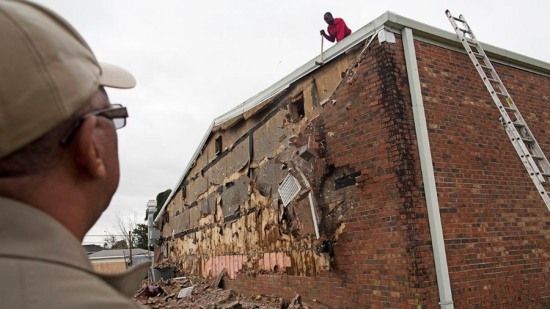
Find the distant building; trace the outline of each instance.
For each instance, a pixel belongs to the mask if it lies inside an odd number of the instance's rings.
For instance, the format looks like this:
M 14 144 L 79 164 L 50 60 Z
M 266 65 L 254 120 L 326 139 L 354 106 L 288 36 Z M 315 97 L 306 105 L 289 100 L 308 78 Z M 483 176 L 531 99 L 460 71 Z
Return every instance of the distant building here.
M 102 250 L 89 255 L 89 258 L 95 270 L 101 273 L 115 273 L 122 272 L 126 270 L 129 264 L 130 258 L 130 254 L 129 249 L 109 249 L 107 250 Z M 133 264 L 137 264 L 145 261 L 149 261 L 149 253 L 147 250 L 136 248 L 138 249 L 132 249 L 132 256 Z
M 93 244 L 85 244 L 87 245 L 83 245 L 83 247 L 87 254 L 89 255 L 96 252 L 103 250 L 105 249 L 101 246 Z
M 297 292 L 307 301 L 333 308 L 389 307 L 394 308 L 435 308 L 454 304 L 457 308 L 482 307 L 544 308 L 550 306 L 550 213 L 539 195 L 501 125 L 498 110 L 455 34 L 387 12 L 324 52 L 324 65 L 317 65 L 318 56 L 273 85 L 215 120 L 155 220 L 163 235 L 156 253 L 166 260 L 180 265 L 185 273 L 214 277 L 227 268 L 225 287 L 250 295 L 269 294 L 292 298 Z M 485 44 L 486 52 L 545 153 L 550 154 L 550 64 Z

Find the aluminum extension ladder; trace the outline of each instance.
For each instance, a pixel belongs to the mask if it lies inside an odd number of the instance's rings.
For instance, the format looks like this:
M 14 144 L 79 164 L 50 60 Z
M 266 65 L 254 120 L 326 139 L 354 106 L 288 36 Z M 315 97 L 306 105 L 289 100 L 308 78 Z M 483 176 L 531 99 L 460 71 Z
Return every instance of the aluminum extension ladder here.
M 550 177 L 550 164 L 531 131 L 524 120 L 507 90 L 499 77 L 482 47 L 463 16 L 453 17 L 450 11 L 446 9 L 446 14 L 455 31 L 473 63 L 495 103 L 501 115 L 500 120 L 505 129 L 508 136 L 515 149 L 547 207 L 550 211 L 550 200 L 549 193 L 544 187 L 545 177 Z M 507 105 L 502 104 L 503 100 Z

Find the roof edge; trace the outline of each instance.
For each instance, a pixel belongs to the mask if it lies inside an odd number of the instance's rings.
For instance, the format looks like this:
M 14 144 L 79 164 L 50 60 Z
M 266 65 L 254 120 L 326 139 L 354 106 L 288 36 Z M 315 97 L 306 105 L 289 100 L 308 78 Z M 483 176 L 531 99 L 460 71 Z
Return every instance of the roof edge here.
M 433 40 L 451 46 L 457 47 L 461 50 L 463 50 L 462 44 L 455 33 L 443 30 L 388 11 L 385 25 L 397 30 L 401 30 L 404 28 L 411 28 L 413 31 L 413 35 Z M 479 41 L 485 51 L 490 57 L 503 62 L 517 65 L 523 67 L 545 74 L 550 74 L 550 63 L 546 62 L 530 57 Z

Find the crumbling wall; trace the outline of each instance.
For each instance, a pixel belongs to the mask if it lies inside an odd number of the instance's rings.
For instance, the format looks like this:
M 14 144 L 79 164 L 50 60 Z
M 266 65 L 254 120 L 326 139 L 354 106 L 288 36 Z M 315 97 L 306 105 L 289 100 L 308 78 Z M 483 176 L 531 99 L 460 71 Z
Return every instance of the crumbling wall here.
M 163 233 L 170 260 L 179 263 L 185 271 L 213 277 L 226 268 L 230 280 L 224 282 L 226 287 L 250 294 L 277 294 L 289 298 L 298 293 L 310 301 L 316 299 L 320 306 L 339 307 L 440 307 L 425 201 L 401 39 L 396 34 L 396 44 L 373 42 L 365 51 L 361 45 L 299 81 L 271 102 L 219 128 L 212 136 L 181 188 L 182 209 L 179 214 L 175 201 L 169 202 Z M 415 40 L 422 91 L 426 113 L 454 301 L 457 306 L 543 307 L 548 305 L 550 257 L 549 215 L 498 122 L 498 113 L 468 59 L 463 53 Z M 496 67 L 543 149 L 550 149 L 546 103 L 550 97 L 550 77 L 497 63 Z M 302 188 L 287 206 L 283 205 L 277 189 L 290 173 Z M 223 152 L 213 152 L 215 138 L 223 137 Z M 176 227 L 175 219 L 183 214 L 187 221 Z M 318 222 L 319 240 L 315 235 L 314 217 Z
M 430 273 L 430 258 L 429 233 L 425 207 L 420 194 L 420 166 L 416 157 L 415 138 L 401 43 L 399 37 L 396 44 L 374 44 L 357 57 L 355 62 L 340 75 L 342 79 L 335 92 L 322 104 L 319 116 L 311 120 L 303 131 L 303 137 L 315 152 L 315 159 L 310 161 L 312 173 L 307 176 L 315 193 L 320 220 L 321 243 L 315 250 L 332 258 L 326 270 L 318 272 L 316 277 L 304 282 L 296 278 L 292 279 L 238 276 L 239 280 L 227 282 L 230 287 L 255 293 L 268 293 L 269 286 L 288 298 L 295 291 L 307 299 L 321 299 L 321 305 L 337 307 L 350 307 L 420 305 L 433 302 L 433 291 L 437 292 L 434 273 Z M 268 285 L 261 280 L 270 280 Z M 330 295 L 329 300 L 321 295 Z
M 326 163 L 323 159 L 317 157 L 314 139 L 307 131 L 310 120 L 318 115 L 321 104 L 325 102 L 341 81 L 341 73 L 354 58 L 354 53 L 349 51 L 348 56 L 332 61 L 325 70 L 299 81 L 283 93 L 258 106 L 254 110 L 238 116 L 215 128 L 174 197 L 169 203 L 163 223 L 163 244 L 169 260 L 180 264 L 185 271 L 206 276 L 216 276 L 225 268 L 232 279 L 238 272 L 250 274 L 260 272 L 305 276 L 316 275 L 319 271 L 329 269 L 331 256 L 326 252 L 317 252 L 326 236 L 319 240 L 315 237 L 314 217 L 321 224 L 321 214 L 314 205 L 313 213 L 308 192 L 317 195 Z M 288 175 L 292 175 L 303 188 L 287 206 L 282 204 L 278 191 L 281 183 Z
M 270 279 L 275 287 L 281 279 L 281 285 L 291 286 L 281 275 L 297 278 L 304 276 L 312 279 L 302 286 L 291 285 L 295 292 L 313 297 L 332 292 L 333 284 L 341 291 L 328 301 L 332 306 L 351 306 L 381 303 L 396 304 L 407 302 L 422 304 L 422 298 L 418 290 L 424 278 L 418 276 L 417 245 L 409 245 L 416 235 L 408 229 L 418 219 L 402 205 L 404 200 L 413 199 L 413 189 L 417 182 L 417 166 L 411 155 L 415 148 L 405 146 L 413 144 L 410 104 L 402 93 L 409 93 L 403 76 L 404 64 L 395 61 L 400 45 L 382 44 L 363 50 L 361 46 L 343 55 L 341 61 L 335 61 L 292 87 L 279 101 L 246 119 L 245 124 L 237 122 L 226 128 L 223 139 L 231 132 L 236 140 L 224 158 L 212 160 L 201 168 L 202 172 L 188 178 L 184 183 L 188 192 L 200 192 L 193 196 L 187 194 L 190 204 L 208 197 L 216 202 L 215 213 L 198 219 L 198 228 L 166 239 L 173 249 L 170 258 L 180 263 L 186 271 L 213 277 L 225 267 L 233 280 L 227 285 L 255 293 L 270 293 L 269 286 L 260 283 L 264 273 L 280 275 Z M 289 173 L 301 184 L 301 190 L 286 207 L 282 203 L 277 190 Z M 240 162 L 229 169 L 224 160 Z M 314 217 L 318 223 L 319 240 L 315 235 Z M 202 185 L 201 177 L 209 179 L 210 187 Z M 336 89 L 328 95 L 322 91 Z M 230 188 L 238 188 L 233 195 Z

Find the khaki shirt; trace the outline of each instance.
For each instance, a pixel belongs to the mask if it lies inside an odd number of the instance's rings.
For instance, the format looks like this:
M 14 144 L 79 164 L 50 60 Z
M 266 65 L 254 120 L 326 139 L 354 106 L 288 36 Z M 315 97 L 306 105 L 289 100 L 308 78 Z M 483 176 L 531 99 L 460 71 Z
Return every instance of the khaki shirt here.
M 86 253 L 78 240 L 63 226 L 49 215 L 35 208 L 13 200 L 0 197 L 0 308 L 95 308 L 144 308 L 125 295 L 132 295 L 138 287 L 140 280 L 145 277 L 148 263 L 141 264 L 123 274 L 106 276 L 95 273 Z

